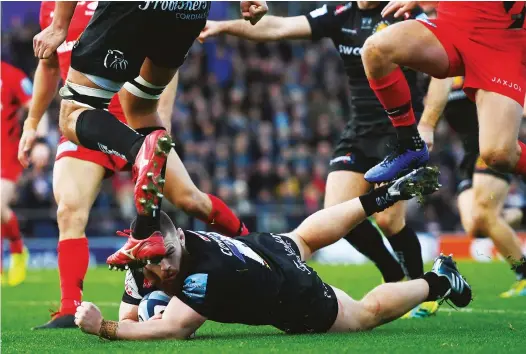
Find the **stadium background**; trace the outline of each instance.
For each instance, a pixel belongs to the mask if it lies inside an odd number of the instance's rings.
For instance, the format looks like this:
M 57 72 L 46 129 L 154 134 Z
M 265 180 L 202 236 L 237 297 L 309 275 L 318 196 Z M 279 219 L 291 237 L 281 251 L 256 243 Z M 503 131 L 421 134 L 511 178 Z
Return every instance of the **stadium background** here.
M 301 41 L 258 44 L 229 37 L 221 37 L 201 45 L 196 42 L 180 72 L 178 93 L 172 119 L 172 132 L 180 144 L 185 166 L 201 190 L 219 195 L 236 211 L 251 230 L 281 231 L 293 228 L 307 215 L 322 207 L 326 175 L 333 144 L 344 127 L 349 110 L 347 82 L 338 54 L 330 41 Z M 438 248 L 438 240 L 447 240 L 469 256 L 486 260 L 494 254 L 490 240 L 477 241 L 476 252 L 472 243 L 462 238 L 460 222 L 456 205 L 455 190 L 459 179 L 455 168 L 463 155 L 462 144 L 443 122 L 437 130 L 435 149 L 432 154 L 432 164 L 440 166 L 443 189 L 428 199 L 423 207 L 411 202 L 407 216 L 408 222 L 421 236 L 425 258 L 430 259 Z M 48 164 L 26 170 L 18 188 L 15 209 L 32 255 L 30 265 L 34 267 L 56 267 L 55 247 L 58 234 L 52 188 L 52 165 L 58 138 L 58 116 L 59 100 L 58 96 L 48 112 L 49 126 L 45 135 Z M 100 262 L 123 241 L 112 236 L 116 230 L 126 228 L 133 214 L 132 185 L 127 174 L 123 173 L 106 180 L 93 209 L 87 231 L 90 242 L 92 265 Z M 32 50 L 32 37 L 39 31 L 38 16 L 40 2 L 2 2 L 2 59 L 20 67 L 32 78 L 37 63 Z M 291 16 L 304 14 L 324 3 L 320 2 L 272 2 L 271 11 L 274 15 Z M 343 242 L 331 247 L 328 253 L 319 255 L 318 260 L 364 262 L 363 258 Z M 209 19 L 225 19 L 238 18 L 238 2 L 215 2 Z M 514 180 L 507 205 L 523 208 L 524 202 L 522 181 Z M 180 226 L 204 229 L 205 225 L 164 204 Z M 520 134 L 526 138 L 526 128 Z M 444 233 L 454 235 L 444 239 Z

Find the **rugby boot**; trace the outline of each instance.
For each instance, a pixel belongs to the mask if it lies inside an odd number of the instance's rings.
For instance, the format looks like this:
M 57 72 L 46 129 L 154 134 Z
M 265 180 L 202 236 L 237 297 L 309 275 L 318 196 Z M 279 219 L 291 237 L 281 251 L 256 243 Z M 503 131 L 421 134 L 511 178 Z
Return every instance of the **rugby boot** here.
M 388 188 L 388 195 L 393 201 L 408 200 L 414 197 L 421 199 L 423 196 L 431 194 L 438 190 L 441 186 L 438 181 L 439 172 L 436 167 L 421 167 L 394 181 Z
M 425 318 L 430 317 L 436 315 L 437 312 L 440 305 L 437 301 L 428 301 L 418 305 L 403 316 L 402 317 L 403 319 L 414 318 Z
M 117 251 L 108 257 L 106 262 L 109 266 L 109 270 L 123 270 L 140 268 L 147 264 L 160 262 L 166 252 L 163 236 L 160 231 L 156 231 L 146 239 L 141 240 L 133 239 L 132 230 L 124 230 L 124 232 L 117 231 L 117 234 L 128 238 L 127 242 Z
M 162 130 L 157 130 L 147 135 L 139 151 L 132 169 L 132 174 L 135 185 L 134 193 L 135 205 L 138 214 L 148 216 L 155 217 L 159 210 L 162 199 L 165 180 L 164 176 L 167 159 L 170 151 L 174 145 L 169 134 Z M 124 269 L 140 267 L 152 261 L 156 262 L 161 260 L 164 256 L 166 252 L 162 235 L 159 231 L 155 231 L 148 238 L 139 240 L 134 238 L 132 233 L 129 233 L 128 240 L 124 246 L 112 255 L 108 257 L 107 262 L 111 269 Z
M 367 171 L 364 176 L 365 180 L 371 183 L 379 183 L 391 181 L 407 173 L 412 170 L 426 165 L 429 160 L 429 153 L 426 145 L 424 144 L 423 148 L 417 151 L 406 149 L 398 145 L 395 150 L 386 157 L 378 164 Z
M 447 257 L 440 253 L 440 256 L 436 258 L 431 271 L 439 277 L 445 277 L 449 282 L 450 288 L 443 296 L 440 300 L 441 302 L 449 300 L 454 305 L 458 307 L 466 307 L 472 300 L 472 291 L 470 286 L 466 280 L 460 273 L 451 255 Z
M 8 273 L 8 285 L 13 287 L 18 285 L 22 283 L 26 279 L 27 269 L 27 265 L 29 257 L 29 253 L 26 247 L 24 247 L 22 253 L 16 254 L 12 254 L 11 257 L 10 267 Z
M 163 196 L 163 192 L 165 181 L 164 176 L 166 164 L 169 152 L 174 145 L 169 134 L 162 130 L 157 130 L 146 136 L 132 168 L 132 174 L 135 184 L 134 195 L 136 210 L 139 215 L 154 216 L 159 212 L 159 207 Z
M 77 328 L 78 328 L 74 321 L 75 319 L 74 314 L 64 314 L 59 312 L 55 312 L 51 314 L 51 320 L 44 324 L 39 326 L 33 327 L 32 330 L 51 329 Z
M 515 282 L 509 290 L 500 294 L 499 297 L 504 298 L 508 298 L 525 296 L 526 298 L 526 279 L 522 279 Z

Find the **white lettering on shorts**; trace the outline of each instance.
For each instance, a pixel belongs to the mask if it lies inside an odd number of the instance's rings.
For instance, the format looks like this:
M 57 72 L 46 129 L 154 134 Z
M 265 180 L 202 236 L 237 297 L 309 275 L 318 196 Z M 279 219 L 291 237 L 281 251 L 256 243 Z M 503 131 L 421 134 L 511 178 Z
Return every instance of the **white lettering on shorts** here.
M 493 78 L 491 81 L 497 84 L 511 88 L 516 91 L 521 92 L 522 92 L 522 87 L 516 83 L 513 82 L 508 80 L 504 80 L 500 78 L 494 77 Z
M 309 274 L 311 274 L 311 272 L 306 263 L 301 260 L 301 258 L 295 251 L 292 247 L 290 241 L 286 240 L 284 240 L 282 236 L 273 234 L 271 234 L 275 241 L 283 246 L 288 256 L 293 258 L 293 262 L 298 269 Z

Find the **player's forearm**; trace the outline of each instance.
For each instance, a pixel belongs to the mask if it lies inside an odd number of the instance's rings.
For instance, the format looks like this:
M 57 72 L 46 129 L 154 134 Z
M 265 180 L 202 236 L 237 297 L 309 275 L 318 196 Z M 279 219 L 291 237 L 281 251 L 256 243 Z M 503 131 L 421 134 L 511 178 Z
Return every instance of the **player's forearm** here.
M 55 1 L 55 8 L 53 14 L 53 19 L 52 26 L 57 29 L 64 30 L 68 29 L 76 7 L 78 1 Z
M 39 62 L 35 73 L 33 91 L 33 96 L 29 110 L 28 119 L 34 120 L 30 123 L 36 127 L 45 113 L 55 96 L 60 78 L 60 71 L 58 67 L 48 62 L 48 59 L 44 59 Z
M 452 78 L 440 79 L 432 78 L 429 86 L 423 114 L 420 121 L 433 127 L 436 126 L 448 102 L 448 96 L 451 90 L 453 80 Z
M 176 95 L 177 91 L 178 79 L 179 73 L 177 72 L 171 82 L 167 86 L 163 92 L 159 100 L 158 109 L 158 113 L 163 124 L 167 131 L 171 133 L 171 124 L 173 109 L 175 102 Z
M 271 41 L 283 39 L 282 32 L 282 28 L 284 25 L 285 18 L 281 17 L 266 15 L 255 25 L 251 25 L 250 22 L 243 20 L 233 20 L 220 22 L 221 29 L 221 33 L 229 34 L 235 36 L 255 41 Z
M 183 328 L 176 327 L 169 321 L 162 319 L 157 320 L 153 320 L 142 322 L 134 322 L 127 320 L 118 322 L 115 338 L 111 339 L 128 340 L 144 340 L 167 339 L 186 339 L 194 332 Z

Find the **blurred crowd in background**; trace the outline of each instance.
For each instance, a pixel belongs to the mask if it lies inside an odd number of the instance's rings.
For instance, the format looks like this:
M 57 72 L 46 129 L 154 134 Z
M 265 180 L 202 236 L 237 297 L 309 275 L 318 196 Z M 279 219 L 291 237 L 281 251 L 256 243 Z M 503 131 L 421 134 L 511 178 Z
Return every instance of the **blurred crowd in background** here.
M 295 226 L 308 214 L 322 208 L 327 170 L 333 147 L 344 127 L 349 113 L 347 80 L 338 54 L 330 41 L 301 41 L 258 44 L 230 37 L 220 37 L 203 44 L 196 42 L 180 72 L 178 92 L 172 119 L 172 133 L 178 140 L 183 160 L 195 183 L 204 192 L 216 194 L 234 208 L 250 229 L 281 231 Z M 29 237 L 54 237 L 58 236 L 52 187 L 52 172 L 55 150 L 59 137 L 58 126 L 58 96 L 48 113 L 49 128 L 45 137 L 46 144 L 39 144 L 37 153 L 46 157 L 47 164 L 35 166 L 26 171 L 20 184 L 15 209 L 18 213 L 24 234 Z M 432 232 L 461 230 L 455 194 L 458 181 L 457 166 L 463 155 L 461 142 L 443 122 L 439 127 L 435 139 L 435 149 L 432 153 L 432 164 L 440 167 L 443 187 L 421 206 L 412 201 L 408 211 L 408 221 L 417 231 Z M 92 213 L 87 233 L 91 236 L 109 236 L 118 228 L 124 228 L 133 215 L 133 188 L 128 173 L 120 173 L 105 181 Z M 22 69 L 32 78 L 37 62 L 33 56 L 32 39 L 39 29 L 37 12 L 1 19 L 9 22 L 2 32 L 2 58 Z M 272 2 L 271 14 L 285 16 L 305 14 L 323 3 L 311 2 Z M 213 3 L 211 19 L 232 19 L 240 17 L 238 3 Z M 523 207 L 522 182 L 514 181 L 508 203 L 513 206 Z M 195 222 L 167 206 L 183 227 Z

